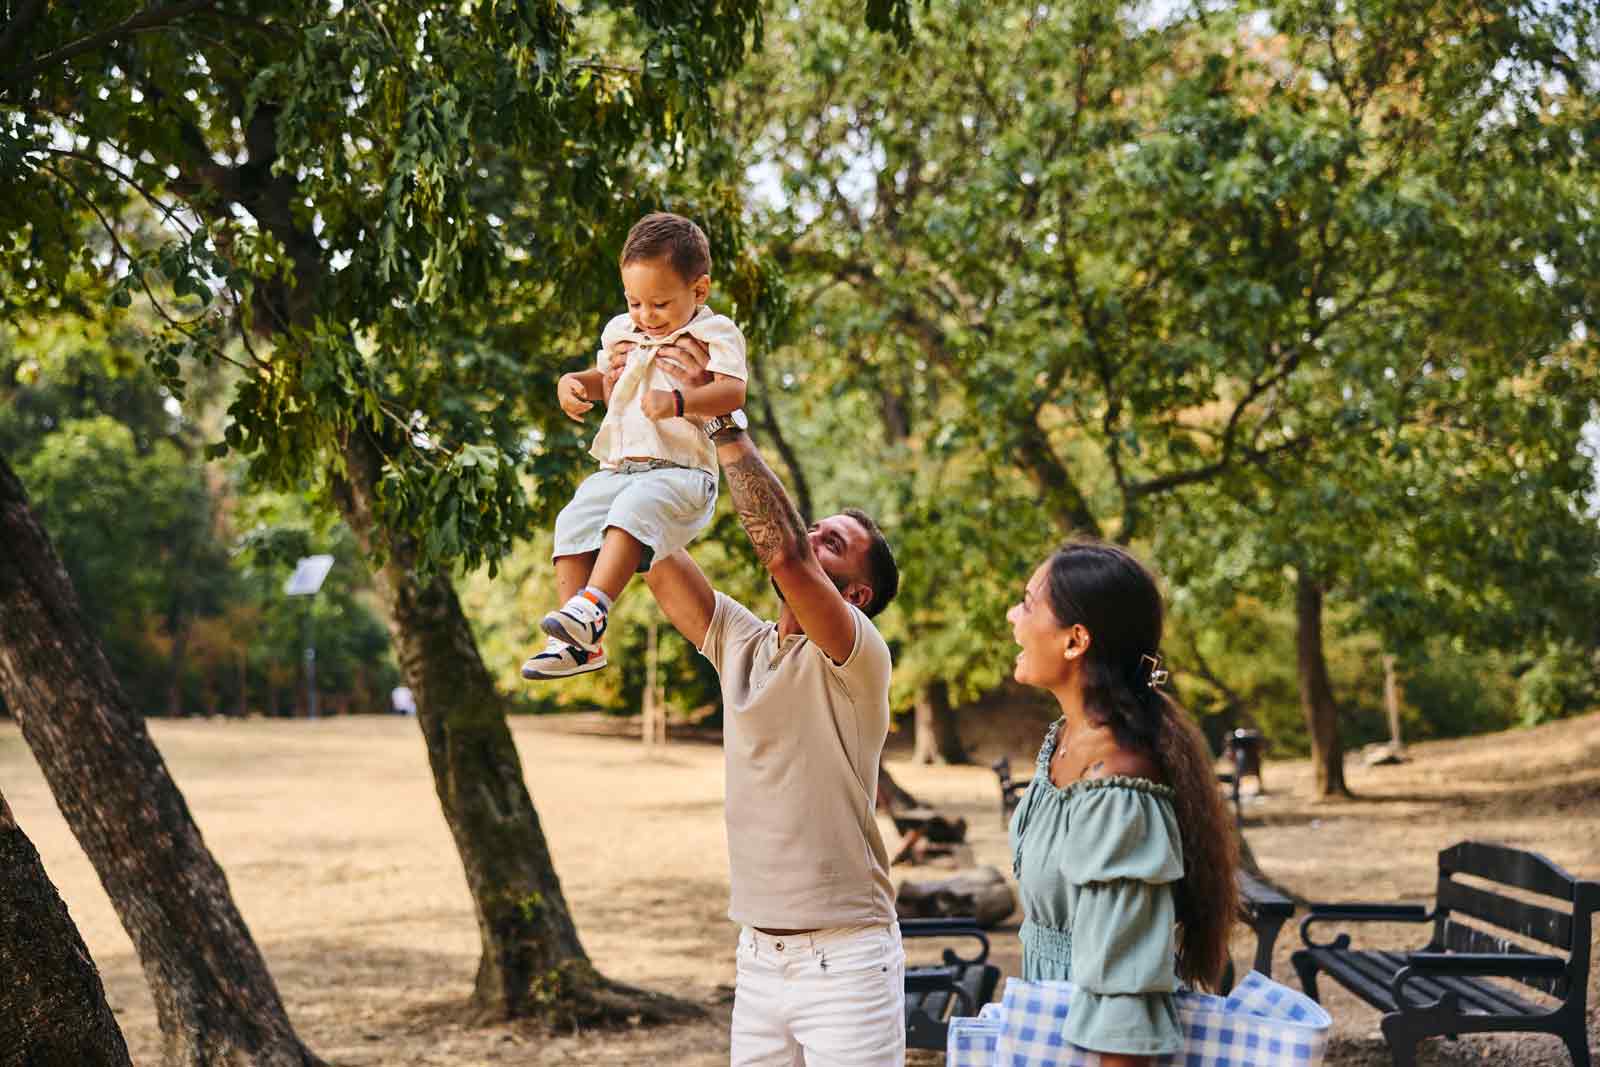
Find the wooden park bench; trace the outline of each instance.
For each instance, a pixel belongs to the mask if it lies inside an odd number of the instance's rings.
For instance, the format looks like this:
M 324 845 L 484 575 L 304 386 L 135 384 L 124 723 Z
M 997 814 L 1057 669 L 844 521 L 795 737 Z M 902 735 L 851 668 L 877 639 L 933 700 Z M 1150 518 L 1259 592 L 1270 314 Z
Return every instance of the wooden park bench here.
M 949 1019 L 955 1016 L 975 1016 L 983 1005 L 990 1001 L 1000 978 L 999 968 L 988 962 L 989 942 L 987 934 L 970 918 L 902 919 L 899 926 L 905 940 L 928 938 L 971 938 L 980 943 L 975 955 L 963 956 L 948 947 L 943 950 L 940 965 L 907 966 L 905 984 L 905 1023 L 908 1048 L 944 1051 L 947 1046 Z
M 1300 928 L 1306 946 L 1291 957 L 1305 992 L 1315 1000 L 1317 974 L 1323 972 L 1384 1013 L 1381 1026 L 1397 1067 L 1412 1067 L 1417 1043 L 1425 1037 L 1487 1031 L 1551 1032 L 1566 1043 L 1575 1067 L 1590 1067 L 1585 1025 L 1592 915 L 1600 908 L 1600 883 L 1578 880 L 1540 854 L 1466 840 L 1439 853 L 1435 906 L 1431 912 L 1416 904 L 1315 904 Z M 1311 940 L 1309 927 L 1327 922 L 1433 923 L 1432 939 L 1418 951 L 1355 950 L 1345 932 L 1324 945 Z M 1558 1001 L 1554 1007 L 1532 1003 L 1490 978 L 1513 979 Z M 1533 952 L 1498 931 L 1539 942 L 1557 952 Z M 1543 898 L 1538 904 L 1521 898 L 1528 895 Z

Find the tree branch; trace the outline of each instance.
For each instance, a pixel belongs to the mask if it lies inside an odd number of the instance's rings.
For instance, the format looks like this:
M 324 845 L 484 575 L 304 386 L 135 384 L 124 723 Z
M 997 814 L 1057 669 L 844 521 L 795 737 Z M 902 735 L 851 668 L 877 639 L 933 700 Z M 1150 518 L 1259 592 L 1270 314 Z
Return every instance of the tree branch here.
M 1016 461 L 1031 475 L 1049 504 L 1059 504 L 1062 508 L 1054 516 L 1063 533 L 1067 535 L 1086 534 L 1097 537 L 1101 536 L 1101 529 L 1087 501 L 1068 470 L 1050 446 L 1043 429 L 1038 426 L 1036 411 L 1032 424 L 1017 440 Z
M 808 525 L 812 522 L 814 514 L 812 500 L 808 482 L 798 456 L 784 437 L 778 423 L 766 369 L 766 360 L 755 360 L 754 365 L 760 389 L 760 401 L 762 413 L 761 428 L 769 435 L 790 473 L 797 498 L 797 505 L 803 522 Z
M 148 202 L 160 211 L 166 220 L 174 223 L 187 236 L 193 236 L 194 228 L 185 224 L 177 215 L 176 209 L 163 202 L 130 175 L 125 174 L 110 164 L 93 156 L 74 151 L 51 148 L 37 149 L 59 157 L 76 159 L 104 169 L 135 190 Z
M 181 0 L 161 8 L 149 9 L 130 16 L 114 26 L 80 39 L 0 76 L 0 86 L 15 86 L 24 84 L 38 73 L 131 34 L 165 27 L 185 17 L 199 12 L 216 10 L 216 0 Z
M 1187 485 L 1201 483 L 1211 480 L 1227 470 L 1231 464 L 1231 456 L 1207 465 L 1173 473 L 1134 484 L 1129 487 L 1129 493 L 1137 497 L 1152 495 Z M 1244 461 L 1258 464 L 1262 464 L 1276 456 L 1307 448 L 1312 444 L 1311 438 L 1303 437 L 1284 442 L 1264 450 L 1247 449 L 1242 454 Z
M 105 230 L 114 248 L 123 258 L 131 263 L 133 258 L 117 235 L 112 224 L 93 200 L 75 184 L 54 168 L 45 163 L 42 168 L 51 173 L 89 208 Z M 192 340 L 196 336 L 189 328 L 206 317 L 205 311 L 191 319 L 178 319 L 169 314 L 161 301 L 154 292 L 141 270 L 136 276 L 154 311 L 167 325 Z M 252 369 L 214 345 L 205 345 L 216 358 L 248 372 Z
M 16 14 L 0 34 L 0 56 L 6 56 L 22 36 L 37 18 L 41 10 L 46 6 L 47 0 L 23 0 Z

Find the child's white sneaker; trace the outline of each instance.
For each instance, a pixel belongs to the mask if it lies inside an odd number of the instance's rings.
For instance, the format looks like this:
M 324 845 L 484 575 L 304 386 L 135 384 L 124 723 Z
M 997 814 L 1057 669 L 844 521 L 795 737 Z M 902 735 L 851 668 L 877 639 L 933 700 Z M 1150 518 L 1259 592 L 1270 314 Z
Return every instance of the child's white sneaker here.
M 546 615 L 541 624 L 542 630 L 551 637 L 588 652 L 598 652 L 606 627 L 608 614 L 605 608 L 588 593 L 580 592 L 569 599 L 561 608 Z
M 608 665 L 604 650 L 588 651 L 577 648 L 551 637 L 542 651 L 532 656 L 522 665 L 521 673 L 524 678 L 531 680 L 561 678 L 595 671 Z

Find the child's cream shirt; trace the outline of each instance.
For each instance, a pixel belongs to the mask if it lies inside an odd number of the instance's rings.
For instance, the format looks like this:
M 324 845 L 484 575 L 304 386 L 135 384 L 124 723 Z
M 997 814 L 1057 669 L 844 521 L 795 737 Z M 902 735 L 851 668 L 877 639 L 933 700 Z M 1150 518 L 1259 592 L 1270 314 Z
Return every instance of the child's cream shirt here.
M 652 420 L 642 412 L 641 400 L 648 389 L 672 390 L 677 384 L 653 363 L 660 348 L 687 334 L 707 345 L 710 360 L 706 370 L 746 381 L 748 374 L 746 342 L 738 326 L 730 319 L 701 306 L 685 325 L 665 336 L 656 339 L 637 327 L 626 312 L 613 318 L 604 329 L 596 366 L 603 373 L 610 369 L 610 349 L 621 340 L 634 342 L 624 370 L 614 387 L 608 409 L 589 452 L 606 468 L 614 468 L 625 458 L 655 458 L 717 474 L 715 447 L 699 427 L 680 417 Z

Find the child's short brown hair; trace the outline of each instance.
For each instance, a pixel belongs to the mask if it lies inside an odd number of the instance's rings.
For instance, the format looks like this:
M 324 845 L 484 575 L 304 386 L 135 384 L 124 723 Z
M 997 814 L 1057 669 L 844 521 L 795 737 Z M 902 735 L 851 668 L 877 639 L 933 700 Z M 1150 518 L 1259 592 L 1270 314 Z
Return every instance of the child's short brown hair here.
M 711 263 L 709 242 L 704 232 L 693 221 L 673 213 L 660 212 L 650 214 L 639 220 L 630 230 L 622 249 L 619 266 L 626 266 L 630 263 L 664 257 L 685 282 L 693 282 L 710 273 Z

